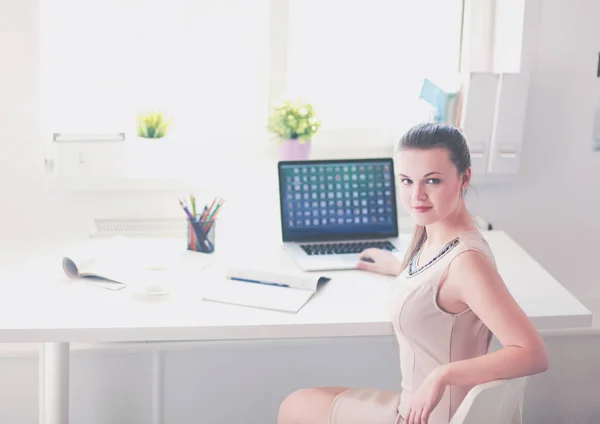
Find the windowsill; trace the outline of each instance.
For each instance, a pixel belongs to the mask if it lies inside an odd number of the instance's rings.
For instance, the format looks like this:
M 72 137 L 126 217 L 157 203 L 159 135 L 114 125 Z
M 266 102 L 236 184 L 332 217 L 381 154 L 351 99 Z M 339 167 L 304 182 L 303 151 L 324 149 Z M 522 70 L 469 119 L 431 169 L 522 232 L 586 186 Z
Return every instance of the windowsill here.
M 242 151 L 204 162 L 195 169 L 184 175 L 179 168 L 172 173 L 163 172 L 162 174 L 145 171 L 129 171 L 127 175 L 108 178 L 78 178 L 60 179 L 52 177 L 48 177 L 48 189 L 54 192 L 81 192 L 166 191 L 173 192 L 182 191 L 215 190 L 226 191 L 235 190 L 240 179 L 246 183 L 252 181 L 277 181 L 276 170 L 279 159 L 277 147 L 271 147 L 262 152 L 254 152 L 254 158 L 251 152 Z M 393 156 L 393 147 L 374 146 L 370 147 L 357 147 L 340 149 L 324 147 L 313 145 L 310 159 L 368 158 Z M 513 174 L 489 174 L 485 175 L 474 175 L 472 181 L 475 186 L 502 184 L 513 182 L 517 176 Z
M 259 152 L 239 151 L 218 157 L 213 154 L 210 161 L 204 161 L 192 170 L 186 172 L 179 168 L 173 168 L 171 172 L 156 172 L 146 169 L 130 167 L 126 175 L 107 178 L 61 178 L 49 177 L 48 186 L 51 191 L 60 192 L 129 191 L 170 191 L 223 189 L 240 180 L 240 174 L 244 180 L 267 177 L 270 173 L 276 181 L 276 171 L 279 158 L 279 152 L 277 147 L 270 147 Z M 311 152 L 311 159 L 384 157 L 391 157 L 393 153 L 393 147 L 386 148 L 382 146 L 368 147 L 357 147 L 340 149 L 313 145 Z

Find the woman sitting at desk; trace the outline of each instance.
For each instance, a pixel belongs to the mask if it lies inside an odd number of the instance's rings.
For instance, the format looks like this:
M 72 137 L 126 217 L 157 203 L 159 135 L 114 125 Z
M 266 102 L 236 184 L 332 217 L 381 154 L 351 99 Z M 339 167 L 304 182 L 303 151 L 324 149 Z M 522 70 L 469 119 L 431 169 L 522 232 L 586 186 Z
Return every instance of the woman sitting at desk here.
M 548 366 L 548 358 L 542 339 L 511 295 L 497 271 L 490 247 L 477 229 L 465 205 L 464 196 L 471 177 L 470 156 L 466 141 L 460 131 L 444 124 L 428 123 L 418 125 L 407 132 L 400 141 L 395 164 L 401 201 L 416 223 L 415 233 L 403 262 L 399 262 L 390 252 L 370 248 L 362 253 L 359 268 L 377 273 L 398 276 L 390 301 L 391 319 L 399 346 L 402 381 L 402 392 L 362 388 L 327 387 L 299 390 L 289 395 L 280 406 L 278 424 L 447 424 L 472 386 L 494 380 L 514 378 L 544 372 Z M 496 352 L 488 352 L 493 333 L 504 347 Z M 520 414 L 516 413 L 514 423 L 520 422 Z

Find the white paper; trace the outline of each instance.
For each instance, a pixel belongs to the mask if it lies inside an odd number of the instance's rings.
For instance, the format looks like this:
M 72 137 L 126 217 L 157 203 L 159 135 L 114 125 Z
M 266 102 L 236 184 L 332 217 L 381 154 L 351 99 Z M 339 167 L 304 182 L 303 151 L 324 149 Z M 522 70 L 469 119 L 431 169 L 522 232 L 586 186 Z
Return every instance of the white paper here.
M 305 305 L 315 292 L 309 290 L 292 288 L 245 282 L 227 279 L 215 281 L 207 286 L 203 299 L 205 300 L 237 305 L 273 310 L 296 313 Z

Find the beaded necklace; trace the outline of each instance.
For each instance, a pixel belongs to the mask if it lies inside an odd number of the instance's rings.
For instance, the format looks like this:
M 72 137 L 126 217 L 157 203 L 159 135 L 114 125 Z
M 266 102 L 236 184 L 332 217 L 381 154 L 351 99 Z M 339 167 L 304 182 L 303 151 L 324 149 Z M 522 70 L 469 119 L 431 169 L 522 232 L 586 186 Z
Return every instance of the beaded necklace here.
M 459 236 L 450 241 L 427 263 L 420 267 L 417 266 L 417 260 L 420 255 L 422 247 L 418 252 L 414 255 L 409 264 L 408 271 L 408 277 L 412 277 L 420 273 L 431 266 L 456 246 L 459 242 Z

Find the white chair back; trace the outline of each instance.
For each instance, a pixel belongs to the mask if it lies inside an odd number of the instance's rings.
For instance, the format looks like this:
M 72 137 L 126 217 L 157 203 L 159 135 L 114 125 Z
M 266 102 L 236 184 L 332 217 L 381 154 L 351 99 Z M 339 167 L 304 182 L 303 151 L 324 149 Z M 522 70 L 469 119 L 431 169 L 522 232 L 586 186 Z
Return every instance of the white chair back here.
M 458 408 L 456 412 L 448 424 L 521 424 L 521 419 L 522 401 L 526 385 L 529 378 L 528 376 L 511 379 L 499 380 L 481 384 L 472 388 Z

